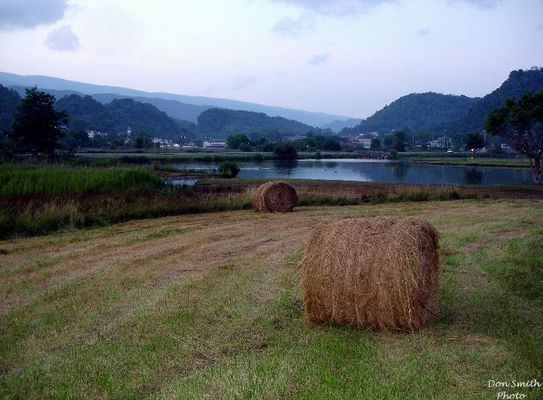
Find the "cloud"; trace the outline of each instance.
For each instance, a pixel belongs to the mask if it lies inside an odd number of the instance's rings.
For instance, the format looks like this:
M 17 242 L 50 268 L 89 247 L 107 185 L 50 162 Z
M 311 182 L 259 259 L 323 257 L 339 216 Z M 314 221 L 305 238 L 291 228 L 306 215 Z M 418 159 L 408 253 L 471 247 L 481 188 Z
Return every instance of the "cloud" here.
M 429 28 L 421 28 L 416 31 L 417 35 L 421 36 L 422 37 L 427 36 L 432 33 L 431 29 Z
M 65 25 L 58 28 L 50 32 L 45 41 L 45 45 L 49 48 L 53 50 L 60 51 L 77 51 L 80 47 L 79 37 L 74 33 L 70 26 Z
M 299 7 L 314 12 L 321 14 L 337 16 L 345 16 L 362 12 L 380 4 L 394 2 L 398 0 L 269 0 L 278 3 L 282 3 Z
M 314 66 L 324 63 L 330 58 L 330 54 L 322 53 L 324 54 L 319 54 L 314 56 L 307 61 L 307 64 Z
M 502 3 L 502 0 L 449 0 L 450 5 L 451 4 L 464 4 L 475 7 L 481 9 L 492 9 L 496 7 Z
M 256 78 L 252 77 L 243 77 L 245 78 L 240 78 L 234 81 L 234 82 L 231 86 L 232 91 L 233 90 L 242 90 L 250 86 L 255 84 L 258 80 Z
M 537 25 L 535 29 L 537 30 L 535 31 L 543 31 L 543 23 L 541 23 Z
M 35 27 L 39 25 L 44 25 L 51 24 L 60 20 L 64 17 L 64 14 L 68 7 L 67 0 L 0 0 L 0 29 L 5 30 L 25 29 Z
M 285 37 L 296 37 L 300 36 L 305 33 L 311 31 L 315 28 L 315 22 L 313 17 L 304 14 L 299 17 L 295 19 L 288 17 L 283 18 L 277 21 L 272 28 L 272 32 Z
M 312 12 L 329 16 L 347 16 L 361 13 L 382 4 L 399 2 L 396 0 L 268 0 L 277 3 L 281 3 L 294 6 L 299 7 Z M 491 9 L 496 7 L 501 4 L 504 0 L 448 0 L 449 4 L 464 4 L 481 9 Z

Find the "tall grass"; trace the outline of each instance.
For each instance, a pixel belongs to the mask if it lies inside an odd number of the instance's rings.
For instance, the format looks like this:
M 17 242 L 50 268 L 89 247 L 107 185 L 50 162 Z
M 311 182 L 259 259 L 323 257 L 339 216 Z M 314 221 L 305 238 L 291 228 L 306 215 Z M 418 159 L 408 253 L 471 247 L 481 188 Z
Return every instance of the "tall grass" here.
M 78 229 L 93 226 L 106 225 L 133 219 L 154 218 L 162 216 L 249 209 L 255 189 L 263 180 L 206 180 L 193 187 L 187 186 L 172 186 L 164 183 L 147 167 L 120 167 L 114 168 L 92 167 L 6 167 L 0 167 L 0 239 L 18 235 L 33 235 L 46 234 L 61 229 Z M 356 205 L 401 202 L 449 200 L 481 197 L 481 193 L 472 192 L 453 186 L 420 186 L 307 181 L 297 181 L 295 185 L 300 196 L 298 206 L 331 206 Z
M 60 167 L 0 167 L 0 195 L 26 195 L 59 193 L 66 194 L 103 193 L 123 191 L 130 189 L 141 188 L 158 187 L 162 185 L 162 181 L 150 171 L 142 168 L 82 168 Z

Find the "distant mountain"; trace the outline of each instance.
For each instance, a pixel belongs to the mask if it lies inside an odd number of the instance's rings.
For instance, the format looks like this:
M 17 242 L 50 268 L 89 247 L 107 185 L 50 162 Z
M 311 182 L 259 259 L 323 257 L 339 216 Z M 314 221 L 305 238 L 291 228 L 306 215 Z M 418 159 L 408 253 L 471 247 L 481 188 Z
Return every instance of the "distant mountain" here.
M 320 127 L 322 129 L 329 129 L 336 133 L 340 132 L 342 129 L 347 128 L 351 128 L 355 126 L 361 122 L 360 119 L 348 119 L 346 120 L 335 120 L 329 123 L 325 124 Z
M 71 90 L 60 90 L 41 88 L 40 86 L 39 90 L 55 96 L 56 100 L 57 100 L 65 96 L 71 95 L 74 94 L 82 96 L 84 96 L 84 94 L 83 93 Z M 26 86 L 17 86 L 11 85 L 13 86 L 9 86 L 9 88 L 15 91 L 23 98 L 26 94 L 26 89 L 30 87 Z
M 478 102 L 479 98 L 472 98 L 464 96 L 447 95 L 431 92 L 418 94 L 414 93 L 401 97 L 377 112 L 353 128 L 344 130 L 343 133 L 354 132 L 372 132 L 387 133 L 396 130 L 405 130 L 435 132 L 441 130 L 444 126 L 452 121 L 456 121 L 466 116 L 470 109 Z
M 213 106 L 198 106 L 190 104 L 186 104 L 173 100 L 166 100 L 158 98 L 150 98 L 138 96 L 129 96 L 104 93 L 92 95 L 91 97 L 103 104 L 109 103 L 113 100 L 130 98 L 139 102 L 151 104 L 161 111 L 166 112 L 170 117 L 195 123 L 200 113 Z M 74 95 L 85 96 L 83 93 L 71 90 L 59 90 L 44 88 L 39 89 L 43 91 L 55 96 L 57 100 L 69 95 L 76 94 Z M 10 86 L 9 88 L 15 90 L 23 98 L 26 92 L 26 87 L 20 86 Z
M 285 136 L 304 135 L 316 129 L 313 127 L 293 120 L 289 120 L 281 117 L 270 117 L 263 113 L 260 113 L 213 108 L 205 111 L 198 118 L 198 131 L 201 136 L 210 135 L 216 137 L 221 137 L 225 138 L 232 134 L 236 134 L 242 132 L 254 136 L 262 135 L 269 138 L 273 136 Z
M 208 108 L 214 107 L 265 113 L 270 116 L 277 116 L 289 119 L 293 119 L 312 126 L 320 126 L 336 120 L 344 120 L 350 118 L 345 116 L 296 110 L 226 99 L 182 95 L 167 93 L 152 93 L 119 87 L 106 86 L 84 83 L 45 76 L 23 76 L 10 73 L 0 72 L 0 84 L 7 86 L 19 86 L 26 87 L 37 86 L 42 90 L 48 89 L 60 91 L 70 91 L 90 95 L 107 94 L 134 98 L 139 97 L 176 101 L 186 105 L 201 106 Z M 171 117 L 178 118 L 182 115 L 170 114 Z M 161 111 L 168 112 L 165 104 Z M 153 104 L 159 109 L 159 104 Z
M 88 96 L 69 95 L 61 98 L 55 104 L 56 109 L 68 113 L 69 117 L 68 127 L 78 129 L 92 129 L 112 133 L 126 132 L 129 127 L 134 134 L 144 132 L 154 137 L 175 138 L 185 131 L 189 123 L 180 124 L 166 114 L 150 104 L 138 102 L 132 99 L 115 99 L 105 105 Z
M 465 117 L 453 125 L 452 129 L 468 131 L 479 131 L 484 129 L 485 122 L 488 115 L 491 111 L 502 106 L 507 99 L 512 98 L 518 100 L 528 92 L 535 93 L 543 90 L 543 68 L 534 68 L 527 70 L 516 70 L 511 72 L 508 78 L 500 87 L 484 97 L 473 106 Z
M 151 104 L 161 111 L 165 112 L 169 116 L 173 118 L 196 123 L 199 115 L 204 111 L 210 108 L 214 108 L 211 106 L 200 106 L 182 103 L 174 100 L 167 100 L 159 98 L 151 98 L 138 96 L 130 97 L 112 94 L 96 94 L 91 97 L 104 104 L 108 103 L 115 99 L 131 98 L 139 102 Z

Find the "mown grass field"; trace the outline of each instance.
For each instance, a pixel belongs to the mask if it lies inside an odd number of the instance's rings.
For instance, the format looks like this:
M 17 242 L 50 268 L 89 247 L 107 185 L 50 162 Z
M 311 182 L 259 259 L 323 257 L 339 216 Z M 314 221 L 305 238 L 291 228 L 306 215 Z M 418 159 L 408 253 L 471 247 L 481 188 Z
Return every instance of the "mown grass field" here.
M 100 228 L 30 238 L 0 241 L 0 398 L 170 399 L 235 398 L 291 399 L 494 399 L 499 389 L 486 387 L 488 380 L 543 380 L 543 202 L 538 200 L 463 200 L 451 202 L 406 203 L 337 207 L 303 207 L 289 215 L 260 215 L 248 210 L 134 221 Z M 374 216 L 421 216 L 431 221 L 441 234 L 440 317 L 422 332 L 411 334 L 380 332 L 346 327 L 306 325 L 302 317 L 297 268 L 305 240 L 316 223 L 341 217 Z M 516 389 L 530 400 L 543 397 L 542 389 Z

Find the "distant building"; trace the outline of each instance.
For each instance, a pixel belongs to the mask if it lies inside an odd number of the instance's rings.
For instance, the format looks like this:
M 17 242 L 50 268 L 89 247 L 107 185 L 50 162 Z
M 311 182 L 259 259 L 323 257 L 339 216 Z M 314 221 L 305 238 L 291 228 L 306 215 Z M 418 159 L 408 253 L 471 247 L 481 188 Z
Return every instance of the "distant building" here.
M 432 140 L 427 143 L 428 147 L 433 148 L 439 148 L 444 149 L 453 147 L 452 146 L 452 142 L 450 138 L 445 136 L 443 136 L 437 139 L 433 140 Z
M 514 149 L 509 145 L 504 143 L 501 143 L 500 146 L 503 151 L 507 153 L 515 153 Z
M 365 137 L 361 137 L 361 135 L 356 135 L 358 136 L 345 136 L 340 138 L 341 141 L 343 145 L 347 147 L 358 148 L 361 146 L 365 149 L 370 149 L 371 147 L 371 143 L 372 139 Z
M 297 135 L 293 136 L 289 136 L 284 138 L 285 141 L 292 142 L 297 140 L 301 140 L 305 139 L 306 136 L 300 135 Z
M 226 141 L 224 140 L 207 140 L 203 142 L 203 148 L 208 149 L 225 149 L 226 147 Z
M 101 136 L 107 136 L 108 134 L 107 132 L 103 132 L 91 130 L 87 130 L 85 131 L 90 139 Z
M 371 143 L 372 139 L 363 138 L 358 140 L 359 144 L 363 146 L 364 149 L 370 149 L 371 147 Z
M 151 142 L 157 147 L 163 149 L 178 149 L 182 147 L 177 143 L 176 143 L 171 140 L 154 137 Z

